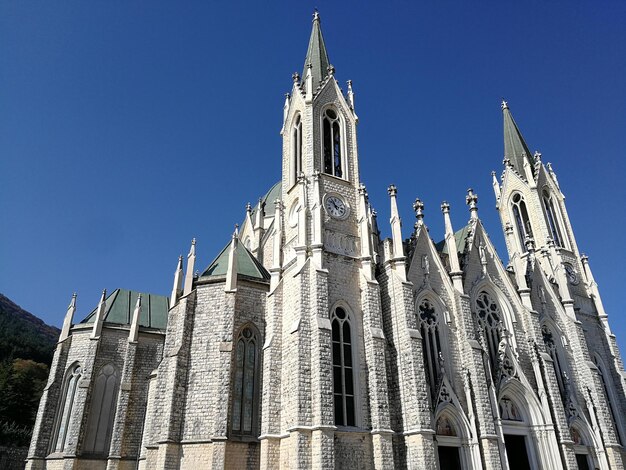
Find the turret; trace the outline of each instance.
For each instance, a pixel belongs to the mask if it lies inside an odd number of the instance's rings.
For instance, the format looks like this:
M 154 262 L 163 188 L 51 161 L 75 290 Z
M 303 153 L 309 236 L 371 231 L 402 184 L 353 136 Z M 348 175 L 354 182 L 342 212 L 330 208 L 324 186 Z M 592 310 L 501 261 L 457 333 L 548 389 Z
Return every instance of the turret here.
M 171 297 L 170 298 L 170 307 L 173 307 L 177 302 L 179 297 L 183 291 L 183 258 L 181 254 L 178 260 L 177 267 L 175 273 L 174 280 Z

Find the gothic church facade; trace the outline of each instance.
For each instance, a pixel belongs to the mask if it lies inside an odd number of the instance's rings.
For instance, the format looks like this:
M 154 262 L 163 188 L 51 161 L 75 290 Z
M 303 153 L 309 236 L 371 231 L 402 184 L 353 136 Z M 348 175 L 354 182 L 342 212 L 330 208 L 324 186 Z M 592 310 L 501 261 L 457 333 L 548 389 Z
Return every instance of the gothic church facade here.
M 395 186 L 389 186 L 391 238 L 381 240 L 375 215 L 360 179 L 354 97 L 350 81 L 344 96 L 330 64 L 316 13 L 302 75 L 294 74 L 292 92 L 285 100 L 283 120 L 282 179 L 253 207 L 248 206 L 243 224 L 207 269 L 195 276 L 195 240 L 188 255 L 185 272 L 180 257 L 170 298 L 119 289 L 103 297 L 93 313 L 74 325 L 75 296 L 68 310 L 40 406 L 27 461 L 27 469 L 394 469 L 623 469 L 626 455 L 626 373 L 587 258 L 580 254 L 555 172 L 530 152 L 507 106 L 503 103 L 505 161 L 501 179 L 493 175 L 493 185 L 510 261 L 502 263 L 478 216 L 477 195 L 468 191 L 469 224 L 453 231 L 449 204 L 442 203 L 446 239 L 436 244 L 429 236 L 420 199 L 414 202 L 416 221 L 410 234 L 402 231 Z

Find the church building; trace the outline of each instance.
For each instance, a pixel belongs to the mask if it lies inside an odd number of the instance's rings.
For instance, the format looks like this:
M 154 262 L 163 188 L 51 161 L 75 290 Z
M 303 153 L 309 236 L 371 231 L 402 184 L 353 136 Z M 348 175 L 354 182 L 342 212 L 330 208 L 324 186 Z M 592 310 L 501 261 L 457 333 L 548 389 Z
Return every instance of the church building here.
M 178 259 L 170 298 L 121 289 L 106 293 L 86 319 L 74 324 L 75 295 L 69 306 L 40 405 L 27 460 L 27 469 L 166 470 L 203 469 L 476 469 L 614 470 L 626 468 L 626 373 L 587 257 L 580 252 L 555 172 L 528 148 L 506 102 L 502 103 L 505 157 L 502 175 L 492 174 L 496 203 L 506 240 L 508 262 L 499 257 L 479 217 L 476 193 L 467 190 L 468 225 L 453 229 L 449 203 L 441 204 L 446 239 L 438 242 L 430 238 L 421 200 L 415 200 L 411 231 L 401 229 L 398 188 L 389 185 L 391 238 L 381 239 L 377 219 L 360 176 L 355 101 L 351 81 L 343 94 L 330 63 L 316 12 L 302 74 L 294 74 L 292 90 L 284 102 L 282 131 L 282 178 L 253 206 L 247 205 L 241 226 L 207 268 L 197 271 L 195 239 L 186 259 Z

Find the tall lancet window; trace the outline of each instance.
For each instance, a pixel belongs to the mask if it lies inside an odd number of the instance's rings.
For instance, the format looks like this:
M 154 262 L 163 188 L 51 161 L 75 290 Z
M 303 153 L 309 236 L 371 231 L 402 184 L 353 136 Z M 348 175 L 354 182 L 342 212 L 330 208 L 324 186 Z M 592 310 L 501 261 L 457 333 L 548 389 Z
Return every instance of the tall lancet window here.
M 339 177 L 343 177 L 342 158 L 341 127 L 339 118 L 337 113 L 333 108 L 329 108 L 324 112 L 323 123 L 323 161 L 324 173 L 330 174 Z
M 498 354 L 499 344 L 502 337 L 502 314 L 498 305 L 487 292 L 483 291 L 478 294 L 476 301 L 476 312 L 479 324 L 484 335 L 484 339 L 493 373 L 497 370 Z
M 352 325 L 350 317 L 343 308 L 338 307 L 333 311 L 332 318 L 332 334 L 333 382 L 335 425 L 356 426 L 355 407 L 355 392 L 353 366 L 353 348 Z
M 302 162 L 302 126 L 301 117 L 299 114 L 295 119 L 291 134 L 292 154 L 292 160 L 291 185 L 296 183 L 298 175 L 303 171 Z
M 554 199 L 549 193 L 550 192 L 543 190 L 543 201 L 547 219 L 550 232 L 552 238 L 557 246 L 564 247 L 564 241 L 560 227 L 557 212 L 555 208 Z
M 556 343 L 554 334 L 552 332 L 545 324 L 542 328 L 542 334 L 545 346 L 552 360 L 554 371 L 556 376 L 559 389 L 562 396 L 564 398 L 566 393 L 562 366 L 562 362 L 560 356 L 560 352 Z
M 512 198 L 512 210 L 518 235 L 522 251 L 526 252 L 526 238 L 528 237 L 532 238 L 532 231 L 527 209 L 524 199 L 519 193 L 515 193 Z
M 232 414 L 231 430 L 234 435 L 252 435 L 256 434 L 258 407 L 259 371 L 260 364 L 259 357 L 259 335 L 256 329 L 251 325 L 247 325 L 242 329 L 237 337 L 235 349 L 235 361 L 233 387 Z
M 423 358 L 425 367 L 433 398 L 437 392 L 437 388 L 441 373 L 440 359 L 441 351 L 440 326 L 440 316 L 432 304 L 428 299 L 423 299 L 418 307 L 418 317 L 422 339 Z
M 111 435 L 112 433 L 115 414 L 115 405 L 118 391 L 119 377 L 118 369 L 111 364 L 105 364 L 100 370 L 94 382 L 94 391 L 92 395 L 91 406 L 89 414 L 89 419 L 84 447 L 85 453 L 98 454 L 108 454 Z
M 82 375 L 82 368 L 78 365 L 74 365 L 68 372 L 65 379 L 61 401 L 57 416 L 56 433 L 53 441 L 53 452 L 64 452 L 67 443 L 67 439 L 72 421 L 73 412 L 76 395 L 78 388 L 78 383 Z
M 621 445 L 623 441 L 622 438 L 620 427 L 617 420 L 613 402 L 612 397 L 611 391 L 607 382 L 608 377 L 605 375 L 606 371 L 602 363 L 597 356 L 594 356 L 594 363 L 596 364 L 603 387 L 610 416 L 618 443 Z

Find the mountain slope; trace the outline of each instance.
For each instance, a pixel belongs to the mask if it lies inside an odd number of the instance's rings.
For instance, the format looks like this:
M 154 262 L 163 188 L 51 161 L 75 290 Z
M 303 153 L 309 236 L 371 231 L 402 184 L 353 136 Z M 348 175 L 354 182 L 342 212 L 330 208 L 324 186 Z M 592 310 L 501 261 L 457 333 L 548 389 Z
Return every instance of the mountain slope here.
M 60 332 L 58 328 L 48 325 L 41 320 L 17 305 L 4 295 L 0 294 L 0 360 L 11 358 L 31 359 L 36 362 L 50 364 L 54 347 L 58 339 Z

